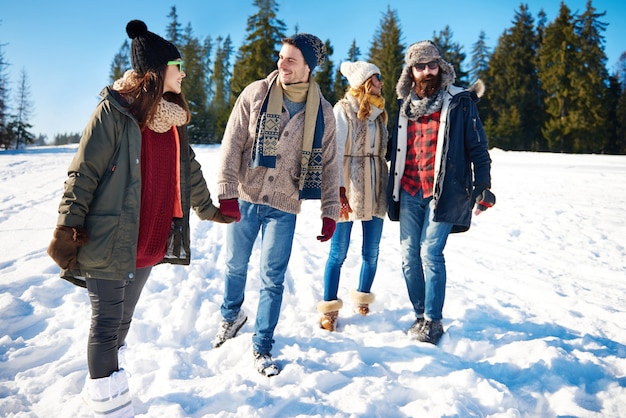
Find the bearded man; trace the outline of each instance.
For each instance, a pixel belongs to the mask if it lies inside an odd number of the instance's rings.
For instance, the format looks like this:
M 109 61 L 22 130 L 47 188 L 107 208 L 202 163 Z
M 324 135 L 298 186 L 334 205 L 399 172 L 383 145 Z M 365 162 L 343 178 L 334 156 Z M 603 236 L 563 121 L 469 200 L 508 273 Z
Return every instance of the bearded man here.
M 433 42 L 426 40 L 410 45 L 405 56 L 405 66 L 396 87 L 399 100 L 399 114 L 392 132 L 389 153 L 391 164 L 388 192 L 388 214 L 391 220 L 400 222 L 400 234 L 403 274 L 416 319 L 408 331 L 410 338 L 436 345 L 444 333 L 442 315 L 447 277 L 443 252 L 449 233 L 468 231 L 470 225 L 473 205 L 477 205 L 476 215 L 495 204 L 495 197 L 491 191 L 490 160 L 487 139 L 475 104 L 485 88 L 479 80 L 469 91 L 453 85 L 456 76 L 453 66 L 442 59 L 439 49 Z

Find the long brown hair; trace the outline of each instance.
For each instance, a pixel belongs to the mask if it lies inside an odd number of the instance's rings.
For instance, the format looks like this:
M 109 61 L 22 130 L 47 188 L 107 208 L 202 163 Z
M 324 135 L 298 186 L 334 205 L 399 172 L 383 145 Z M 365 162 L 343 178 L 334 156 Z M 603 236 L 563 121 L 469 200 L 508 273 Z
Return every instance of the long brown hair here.
M 161 98 L 174 103 L 182 107 L 187 114 L 187 124 L 190 120 L 191 116 L 187 102 L 182 93 L 178 94 L 170 92 L 163 93 L 164 83 L 167 67 L 165 64 L 156 71 L 147 71 L 142 77 L 133 71 L 129 74 L 125 74 L 124 78 L 129 78 L 116 90 L 129 102 L 128 109 L 136 119 L 142 131 L 154 116 Z
M 372 96 L 371 91 L 372 85 L 372 81 L 370 77 L 356 89 L 349 88 L 348 94 L 353 95 L 357 100 L 359 104 L 359 109 L 357 113 L 357 118 L 360 120 L 365 120 L 371 115 L 372 111 L 372 105 L 369 100 L 369 96 Z M 386 125 L 387 122 L 387 112 L 385 108 L 383 108 L 383 120 Z

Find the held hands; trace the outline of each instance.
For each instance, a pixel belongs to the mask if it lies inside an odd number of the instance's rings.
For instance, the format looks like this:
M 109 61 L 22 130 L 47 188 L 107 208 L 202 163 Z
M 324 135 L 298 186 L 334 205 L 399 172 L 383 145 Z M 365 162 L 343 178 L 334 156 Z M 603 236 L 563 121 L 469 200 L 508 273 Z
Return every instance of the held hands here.
M 317 238 L 319 241 L 323 242 L 327 241 L 331 239 L 336 227 L 336 222 L 332 219 L 327 217 L 323 217 L 323 224 L 321 232 L 321 235 L 318 235 Z
M 209 220 L 219 223 L 228 224 L 236 221 L 235 218 L 227 216 L 224 215 L 218 207 L 215 213 Z
M 489 189 L 485 188 L 481 190 L 476 188 L 473 195 L 475 196 L 474 200 L 476 204 L 476 208 L 475 215 L 478 215 L 489 208 L 496 204 L 496 197 Z
M 341 186 L 340 189 L 340 201 L 341 205 L 340 212 L 340 219 L 347 220 L 349 219 L 349 215 L 352 211 L 351 206 L 350 208 L 349 202 L 346 196 L 346 192 L 345 187 Z
M 231 218 L 236 222 L 238 222 L 241 220 L 241 216 L 239 207 L 238 203 L 238 199 L 234 198 L 232 199 L 228 199 L 220 200 L 219 212 L 226 217 Z
M 87 231 L 84 227 L 80 226 L 74 227 L 70 227 L 62 225 L 58 225 L 55 230 L 51 241 L 47 250 L 48 255 L 54 260 L 57 265 L 63 269 L 68 269 L 72 270 L 75 266 L 77 261 L 77 255 L 78 247 L 86 244 L 89 239 Z

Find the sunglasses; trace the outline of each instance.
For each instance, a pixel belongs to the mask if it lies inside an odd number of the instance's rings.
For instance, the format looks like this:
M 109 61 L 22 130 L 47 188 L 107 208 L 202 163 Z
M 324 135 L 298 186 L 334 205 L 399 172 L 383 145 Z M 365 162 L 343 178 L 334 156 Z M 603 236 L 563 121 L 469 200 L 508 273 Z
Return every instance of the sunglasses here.
M 414 68 L 419 71 L 424 71 L 427 66 L 428 66 L 429 69 L 433 70 L 437 68 L 438 66 L 438 61 L 436 60 L 434 60 L 427 63 L 419 63 L 414 65 Z
M 181 60 L 176 60 L 172 61 L 168 61 L 167 64 L 168 65 L 174 65 L 178 66 L 179 72 L 183 73 L 183 61 Z
M 375 77 L 376 77 L 379 82 L 382 81 L 382 77 L 381 74 L 378 73 L 373 75 Z

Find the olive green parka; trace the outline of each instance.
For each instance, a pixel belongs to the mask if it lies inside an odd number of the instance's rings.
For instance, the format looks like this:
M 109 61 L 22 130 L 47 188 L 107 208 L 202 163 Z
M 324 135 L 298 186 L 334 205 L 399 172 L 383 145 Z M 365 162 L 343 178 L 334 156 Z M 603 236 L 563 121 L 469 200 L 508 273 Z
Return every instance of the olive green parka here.
M 89 236 L 89 242 L 78 249 L 77 262 L 74 269 L 60 271 L 62 277 L 77 285 L 85 286 L 85 278 L 93 278 L 117 280 L 133 280 L 135 275 L 141 196 L 141 132 L 137 121 L 123 106 L 121 96 L 107 86 L 101 93 L 101 100 L 91 117 L 83 133 L 76 153 L 68 168 L 68 177 L 64 184 L 64 192 L 59 207 L 57 224 L 71 227 L 84 226 Z M 188 265 L 190 261 L 190 244 L 189 223 L 190 207 L 193 207 L 200 219 L 213 219 L 218 209 L 214 206 L 200 167 L 188 142 L 186 126 L 178 127 L 180 142 L 180 187 L 183 218 L 173 218 L 167 253 L 162 262 Z

